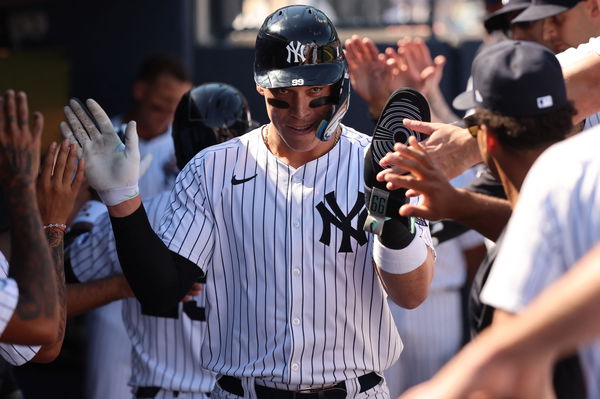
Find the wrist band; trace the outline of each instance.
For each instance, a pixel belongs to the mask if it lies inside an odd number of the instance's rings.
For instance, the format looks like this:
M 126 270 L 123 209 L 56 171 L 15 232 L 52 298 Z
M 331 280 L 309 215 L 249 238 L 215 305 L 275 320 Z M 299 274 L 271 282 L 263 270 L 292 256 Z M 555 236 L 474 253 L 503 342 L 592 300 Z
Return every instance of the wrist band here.
M 50 228 L 64 232 L 66 231 L 67 226 L 64 224 L 50 224 L 43 226 L 43 228 L 44 230 Z
M 423 264 L 427 256 L 427 244 L 420 238 L 416 236 L 409 245 L 402 249 L 391 249 L 386 247 L 380 242 L 379 237 L 375 239 L 373 250 L 373 259 L 380 269 L 392 274 L 404 274 L 414 270 Z
M 99 191 L 97 192 L 101 199 L 104 204 L 108 206 L 113 206 L 126 201 L 135 197 L 139 195 L 139 190 L 137 182 L 136 184 L 130 186 Z

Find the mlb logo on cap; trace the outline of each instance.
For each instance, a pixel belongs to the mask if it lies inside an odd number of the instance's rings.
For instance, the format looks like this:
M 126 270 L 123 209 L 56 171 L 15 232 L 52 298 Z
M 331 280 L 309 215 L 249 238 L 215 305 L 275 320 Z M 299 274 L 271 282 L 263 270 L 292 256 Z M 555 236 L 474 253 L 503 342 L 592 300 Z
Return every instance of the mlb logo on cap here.
M 546 96 L 545 96 L 537 98 L 537 104 L 539 109 L 542 109 L 552 107 L 553 103 L 553 101 L 552 96 L 548 95 Z
M 483 108 L 502 115 L 511 116 L 532 116 L 547 113 L 563 107 L 567 104 L 566 90 L 561 67 L 554 54 L 541 45 L 531 42 L 507 40 L 486 48 L 477 55 L 472 65 L 473 90 L 464 92 L 454 99 L 453 105 L 456 109 L 463 110 L 474 108 Z

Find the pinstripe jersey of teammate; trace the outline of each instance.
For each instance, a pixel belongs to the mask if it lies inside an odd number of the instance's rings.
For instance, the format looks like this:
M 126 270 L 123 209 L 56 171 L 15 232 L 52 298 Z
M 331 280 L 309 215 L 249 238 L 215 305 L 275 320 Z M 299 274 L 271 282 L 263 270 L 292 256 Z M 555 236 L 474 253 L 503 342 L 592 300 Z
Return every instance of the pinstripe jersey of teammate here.
M 145 316 L 138 302 L 134 299 L 123 301 L 123 316 L 128 335 L 133 345 L 131 364 L 126 365 L 132 370 L 130 383 L 137 397 L 150 397 L 149 391 L 160 389 L 155 398 L 168 397 L 177 391 L 179 396 L 187 398 L 204 398 L 206 392 L 210 392 L 214 383 L 214 375 L 201 368 L 200 347 L 204 337 L 205 324 L 204 309 L 204 296 L 200 295 L 183 304 L 179 302 L 173 318 Z M 181 168 L 200 150 L 216 143 L 245 133 L 253 125 L 245 96 L 234 87 L 221 83 L 207 83 L 194 88 L 183 96 L 175 113 L 173 135 L 169 139 L 176 156 L 176 167 Z M 108 212 L 95 220 L 93 230 L 79 237 L 69 248 L 69 260 L 74 273 L 80 280 L 87 281 L 122 273 L 118 259 Z M 169 197 L 169 190 L 147 200 L 145 204 L 151 225 L 157 227 Z M 197 116 L 209 115 L 210 119 Z
M 17 306 L 19 293 L 15 279 L 8 278 L 8 271 L 9 265 L 4 255 L 0 251 L 0 334 L 6 327 L 11 318 L 13 313 Z M 37 353 L 41 347 L 39 346 L 16 345 L 12 344 L 0 343 L 0 355 L 11 364 L 18 366 L 30 361 Z
M 362 176 L 365 151 L 371 138 L 342 125 L 340 141 L 326 154 L 298 168 L 290 167 L 271 153 L 264 142 L 263 127 L 238 138 L 203 151 L 190 162 L 178 177 L 170 206 L 161 225 L 161 236 L 170 249 L 191 260 L 208 272 L 205 290 L 207 297 L 208 331 L 202 355 L 205 367 L 221 374 L 256 378 L 260 384 L 293 389 L 351 379 L 372 371 L 381 372 L 396 360 L 403 347 L 394 324 L 381 283 L 372 264 L 373 238 L 362 230 L 365 217 Z M 429 237 L 428 227 L 418 226 L 422 235 Z
M 143 315 L 138 301 L 134 297 L 122 300 L 123 320 L 133 347 L 130 385 L 134 387 L 160 387 L 166 390 L 186 392 L 185 398 L 206 398 L 205 393 L 210 392 L 214 383 L 214 375 L 201 367 L 200 348 L 204 338 L 205 323 L 203 315 L 204 295 L 200 294 L 190 302 L 179 304 L 177 318 L 166 318 Z M 84 282 L 122 273 L 118 259 L 108 213 L 97 218 L 91 231 L 78 237 L 70 247 L 70 260 L 72 269 L 78 279 Z M 145 206 L 152 226 L 157 226 L 165 208 L 168 204 L 169 192 L 166 191 L 145 201 Z

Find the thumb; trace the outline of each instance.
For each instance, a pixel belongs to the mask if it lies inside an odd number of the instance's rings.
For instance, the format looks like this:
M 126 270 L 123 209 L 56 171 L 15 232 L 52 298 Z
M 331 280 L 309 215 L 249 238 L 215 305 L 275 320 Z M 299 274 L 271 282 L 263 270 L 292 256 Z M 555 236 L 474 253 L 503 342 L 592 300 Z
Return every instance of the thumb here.
M 136 121 L 130 121 L 127 125 L 125 133 L 125 144 L 126 148 L 125 151 L 128 156 L 132 156 L 137 154 L 138 159 L 139 157 L 138 135 L 136 128 Z
M 152 162 L 153 158 L 152 154 L 148 153 L 141 159 L 140 166 L 139 175 L 140 179 L 146 173 Z

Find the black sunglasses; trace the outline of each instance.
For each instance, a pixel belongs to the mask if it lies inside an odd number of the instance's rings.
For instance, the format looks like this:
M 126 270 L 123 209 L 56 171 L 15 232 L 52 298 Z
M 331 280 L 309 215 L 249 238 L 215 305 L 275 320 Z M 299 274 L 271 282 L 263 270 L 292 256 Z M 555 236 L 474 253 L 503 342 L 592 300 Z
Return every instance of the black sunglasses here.
M 477 119 L 475 115 L 471 115 L 469 116 L 464 118 L 465 125 L 467 129 L 472 137 L 476 138 L 478 133 L 480 129 L 480 124 Z

